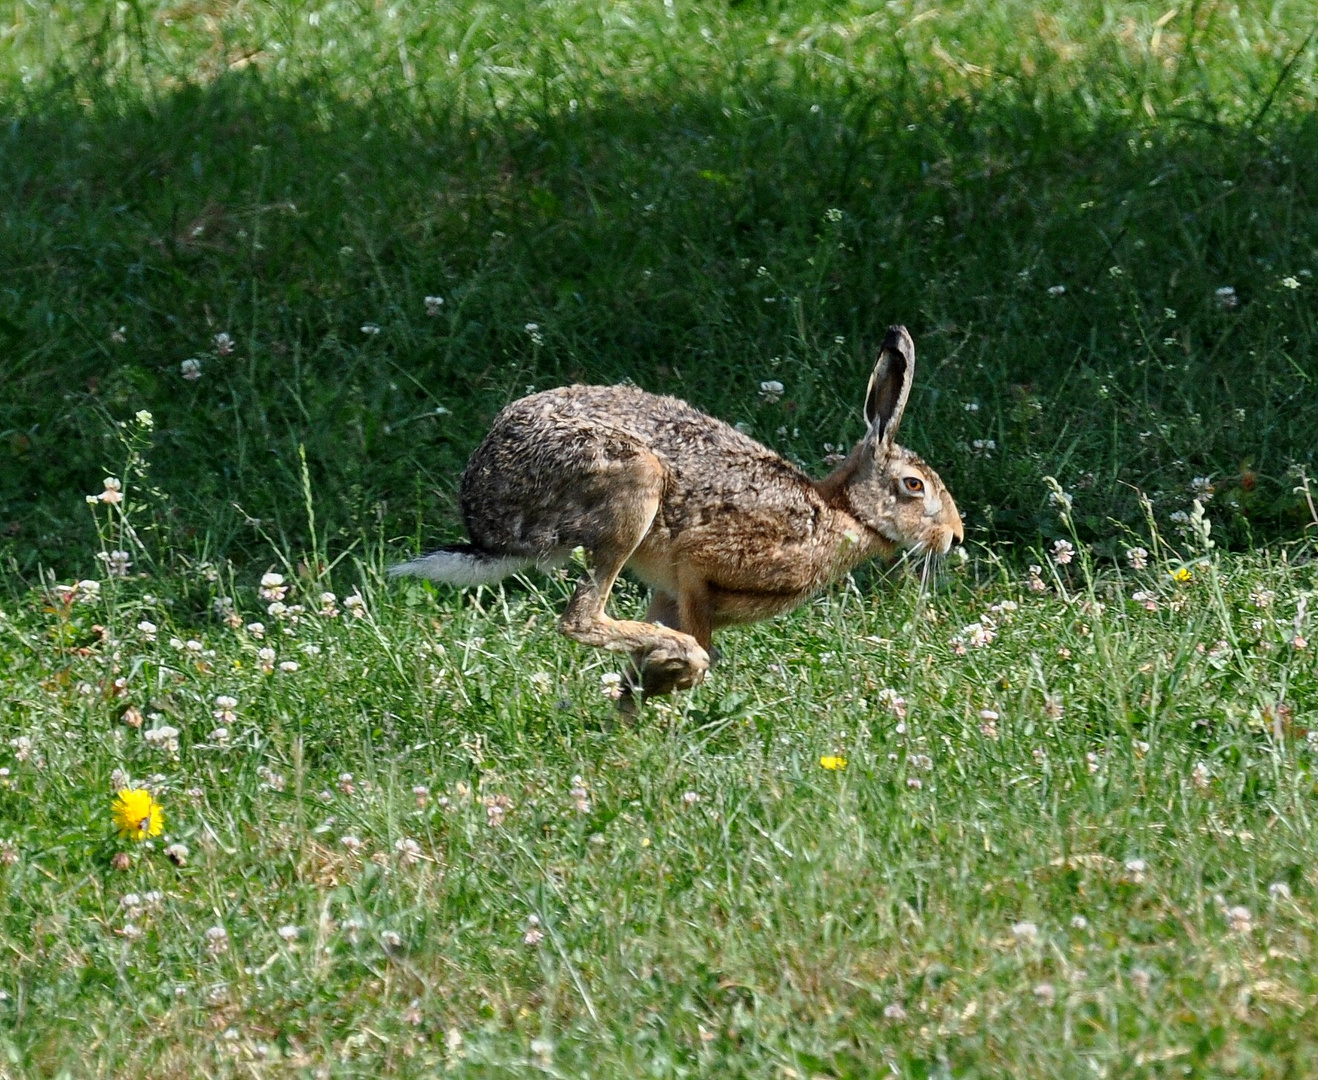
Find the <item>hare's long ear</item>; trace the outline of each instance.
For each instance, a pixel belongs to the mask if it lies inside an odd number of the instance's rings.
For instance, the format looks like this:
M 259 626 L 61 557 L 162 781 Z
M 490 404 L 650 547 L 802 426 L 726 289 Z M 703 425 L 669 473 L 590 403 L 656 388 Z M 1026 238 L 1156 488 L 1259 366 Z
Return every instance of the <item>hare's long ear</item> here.
M 865 402 L 865 416 L 869 426 L 868 438 L 877 448 L 891 444 L 901 421 L 913 380 L 915 353 L 913 340 L 904 326 L 891 326 L 880 349 L 878 359 L 868 385 Z

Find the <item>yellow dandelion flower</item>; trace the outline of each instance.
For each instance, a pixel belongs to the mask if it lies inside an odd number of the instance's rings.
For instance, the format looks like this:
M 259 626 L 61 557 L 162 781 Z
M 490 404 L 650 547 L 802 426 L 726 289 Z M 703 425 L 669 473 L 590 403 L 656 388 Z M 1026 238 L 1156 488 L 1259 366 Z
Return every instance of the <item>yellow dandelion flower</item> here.
M 819 762 L 822 768 L 827 770 L 834 771 L 845 769 L 848 763 L 847 757 L 833 755 L 825 755 L 820 758 Z
M 1190 569 L 1186 567 L 1180 567 L 1170 573 L 1173 580 L 1179 583 L 1184 583 L 1190 581 L 1193 575 Z
M 163 810 L 150 793 L 143 789 L 125 789 L 118 791 L 112 807 L 113 819 L 121 839 L 140 841 L 159 835 L 163 829 Z

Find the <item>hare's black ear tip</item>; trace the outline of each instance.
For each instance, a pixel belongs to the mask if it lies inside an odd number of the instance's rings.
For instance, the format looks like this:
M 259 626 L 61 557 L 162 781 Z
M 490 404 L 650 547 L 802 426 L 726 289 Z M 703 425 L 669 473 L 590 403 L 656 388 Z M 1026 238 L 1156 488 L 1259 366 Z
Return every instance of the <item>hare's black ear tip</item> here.
M 909 358 L 913 355 L 914 350 L 913 339 L 904 325 L 890 325 L 881 347 L 882 351 L 896 351 Z

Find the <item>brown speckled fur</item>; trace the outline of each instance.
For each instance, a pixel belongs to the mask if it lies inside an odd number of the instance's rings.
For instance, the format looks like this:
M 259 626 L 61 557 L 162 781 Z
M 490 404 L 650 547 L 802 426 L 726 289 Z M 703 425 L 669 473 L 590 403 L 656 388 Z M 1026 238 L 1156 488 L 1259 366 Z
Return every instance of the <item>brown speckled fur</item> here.
M 469 461 L 461 481 L 461 508 L 474 548 L 483 556 L 558 562 L 579 545 L 590 554 L 591 570 L 582 580 L 561 621 L 563 633 L 584 643 L 633 654 L 645 694 L 664 693 L 698 683 L 708 666 L 712 630 L 785 612 L 864 560 L 904 547 L 944 552 L 963 535 L 955 504 L 932 468 L 892 441 L 910 390 L 915 348 L 904 328 L 893 327 L 881 349 L 865 402 L 871 430 L 833 474 L 818 482 L 741 432 L 679 400 L 626 386 L 570 386 L 534 394 L 507 405 Z M 646 622 L 614 620 L 604 612 L 610 588 L 625 565 L 655 590 Z

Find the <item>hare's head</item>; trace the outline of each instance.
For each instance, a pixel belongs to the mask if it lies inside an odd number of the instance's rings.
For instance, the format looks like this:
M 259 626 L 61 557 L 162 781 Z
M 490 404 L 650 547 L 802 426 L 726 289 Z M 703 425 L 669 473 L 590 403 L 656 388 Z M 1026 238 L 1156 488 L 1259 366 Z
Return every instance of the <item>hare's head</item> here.
M 870 428 L 848 463 L 853 469 L 846 488 L 854 516 L 902 548 L 944 554 L 963 539 L 963 525 L 954 501 L 936 472 L 912 452 L 896 444 L 894 439 L 907 402 L 914 374 L 914 343 L 904 326 L 892 326 L 884 341 L 866 393 L 865 416 Z

